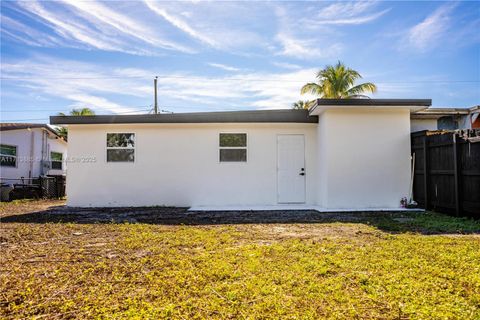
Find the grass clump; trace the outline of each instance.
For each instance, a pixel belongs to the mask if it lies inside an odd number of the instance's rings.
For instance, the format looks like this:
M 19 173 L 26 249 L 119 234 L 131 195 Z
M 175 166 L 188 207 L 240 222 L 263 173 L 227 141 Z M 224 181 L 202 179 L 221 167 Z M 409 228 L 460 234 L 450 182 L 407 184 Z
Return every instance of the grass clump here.
M 456 217 L 430 211 L 424 212 L 406 212 L 401 214 L 380 216 L 375 221 L 375 225 L 380 228 L 388 231 L 413 232 L 421 232 L 427 234 L 450 233 L 468 234 L 471 233 L 480 233 L 480 220 L 475 220 L 471 218 L 461 217 Z

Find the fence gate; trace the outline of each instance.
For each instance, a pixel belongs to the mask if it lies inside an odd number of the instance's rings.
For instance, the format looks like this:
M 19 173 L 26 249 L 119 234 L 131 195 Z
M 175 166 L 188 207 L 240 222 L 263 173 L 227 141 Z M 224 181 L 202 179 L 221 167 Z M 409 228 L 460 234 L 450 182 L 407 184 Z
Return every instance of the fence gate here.
M 411 134 L 412 154 L 415 153 L 414 188 L 413 192 L 414 198 L 422 208 L 462 216 L 480 218 L 480 129 L 471 129 L 469 130 L 441 131 L 419 131 Z
M 61 198 L 65 196 L 65 177 L 60 175 L 55 176 L 43 176 L 39 177 L 42 195 L 43 198 Z

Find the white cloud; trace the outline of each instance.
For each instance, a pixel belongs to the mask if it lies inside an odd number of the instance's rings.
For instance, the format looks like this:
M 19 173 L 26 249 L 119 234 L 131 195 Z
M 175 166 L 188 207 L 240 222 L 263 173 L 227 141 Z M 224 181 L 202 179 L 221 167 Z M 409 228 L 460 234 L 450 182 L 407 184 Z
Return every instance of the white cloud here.
M 387 13 L 391 9 L 386 9 L 378 12 L 370 13 L 371 9 L 377 5 L 377 1 L 360 1 L 358 2 L 340 2 L 332 4 L 320 10 L 314 19 L 307 18 L 309 24 L 320 25 L 355 25 L 364 24 L 375 20 Z
M 117 12 L 100 3 L 93 1 L 83 2 L 85 1 L 67 0 L 63 0 L 69 5 L 80 11 L 77 13 L 82 13 L 84 17 L 88 19 L 89 16 L 96 19 L 98 21 L 89 20 L 97 26 L 101 23 L 107 24 L 120 32 L 124 34 L 138 39 L 152 45 L 169 49 L 181 51 L 190 52 L 190 50 L 184 47 L 167 40 L 159 38 L 152 32 L 152 28 L 140 22 L 130 18 L 126 15 Z
M 95 37 L 90 33 L 86 27 L 72 21 L 66 22 L 62 18 L 47 10 L 39 3 L 34 1 L 22 2 L 19 4 L 26 10 L 38 16 L 38 17 L 51 25 L 57 33 L 66 38 L 74 39 L 95 48 L 105 50 L 112 50 L 119 51 L 119 48 L 113 43 L 109 41 L 105 41 L 100 37 Z
M 414 26 L 408 31 L 407 38 L 408 43 L 413 47 L 423 51 L 432 46 L 436 45 L 438 40 L 442 38 L 444 32 L 448 30 L 451 18 L 450 15 L 456 4 L 447 4 L 438 8 L 421 22 Z
M 284 69 L 297 70 L 302 68 L 301 66 L 296 64 L 284 62 L 272 62 L 272 66 L 273 65 L 277 67 L 284 68 Z
M 300 95 L 300 89 L 305 83 L 314 81 L 317 70 L 312 68 L 289 72 L 263 75 L 265 79 L 271 79 L 276 81 L 274 82 L 257 83 L 251 82 L 252 90 L 256 88 L 259 99 L 252 103 L 253 106 L 262 109 L 286 109 L 291 108 L 291 104 L 301 99 L 304 100 L 308 100 L 314 97 L 310 95 Z
M 373 14 L 362 16 L 353 17 L 347 18 L 334 19 L 326 20 L 318 20 L 317 23 L 325 25 L 355 25 L 364 24 L 375 20 L 382 16 L 389 11 L 390 11 L 390 9 L 386 9 L 384 10 Z
M 376 5 L 376 1 L 360 1 L 356 2 L 340 2 L 334 3 L 324 8 L 318 13 L 318 17 L 322 19 L 338 19 L 338 17 L 342 17 L 347 18 L 354 17 L 359 15 L 370 9 Z
M 13 9 L 44 25 L 55 33 L 50 35 L 48 31 L 35 31 L 35 41 L 38 45 L 49 46 L 54 42 L 56 46 L 65 47 L 79 47 L 90 49 L 121 52 L 138 55 L 160 55 L 159 49 L 171 50 L 189 53 L 194 53 L 193 49 L 169 40 L 158 30 L 153 29 L 139 20 L 116 11 L 103 4 L 93 1 L 86 2 L 66 0 L 62 2 L 47 2 L 29 1 L 7 4 Z M 19 29 L 10 24 L 4 25 L 8 30 L 9 35 L 13 34 L 12 39 L 22 42 L 30 41 L 31 33 L 27 28 Z M 2 21 L 2 30 L 4 26 Z
M 320 42 L 316 39 L 303 39 L 297 38 L 289 34 L 281 32 L 282 33 L 277 34 L 276 39 L 281 45 L 283 49 L 278 54 L 282 55 L 296 58 L 300 59 L 323 58 L 329 58 L 338 56 L 342 50 L 342 45 L 338 43 L 334 43 L 327 46 L 321 46 Z
M 113 69 L 90 63 L 84 63 L 43 56 L 37 56 L 27 60 L 4 61 L 2 68 L 2 75 L 10 86 L 16 86 L 26 89 L 37 97 L 53 99 L 70 100 L 70 106 L 88 106 L 93 108 L 99 113 L 115 113 L 132 112 L 139 109 L 139 106 L 151 105 L 153 98 L 153 79 L 155 71 L 136 68 L 117 68 Z M 315 69 L 303 69 L 278 73 L 258 72 L 245 72 L 236 74 L 234 78 L 228 77 L 211 78 L 186 72 L 161 72 L 158 82 L 160 107 L 176 112 L 191 111 L 236 110 L 257 108 L 266 109 L 289 108 L 294 101 L 303 98 L 300 94 L 300 89 L 303 84 L 314 80 Z
M 7 36 L 15 40 L 23 43 L 29 45 L 34 46 L 51 47 L 59 45 L 58 40 L 51 36 L 47 35 L 43 36 L 40 32 L 18 21 L 14 20 L 9 17 L 2 14 L 0 17 L 1 21 L 1 32 Z
M 126 105 L 109 100 L 105 97 L 117 95 L 120 100 L 126 96 L 135 97 L 143 101 L 151 94 L 152 88 L 145 85 L 148 78 L 153 78 L 148 71 L 135 70 L 138 77 L 141 73 L 144 78 L 129 78 L 124 75 L 132 72 L 132 70 L 112 70 L 92 64 L 41 56 L 26 60 L 2 63 L 2 77 L 6 78 L 3 82 L 8 81 L 8 85 L 14 84 L 20 87 L 27 88 L 38 95 L 70 100 L 73 105 L 79 105 L 88 106 L 101 111 L 114 113 L 135 111 L 137 109 Z
M 173 15 L 167 12 L 167 10 L 158 5 L 161 3 L 147 0 L 145 2 L 148 7 L 154 12 L 163 18 L 177 28 L 194 38 L 213 47 L 218 47 L 218 43 L 213 39 L 199 32 L 193 28 L 186 22 L 179 17 Z
M 110 101 L 105 98 L 93 95 L 76 93 L 67 94 L 67 98 L 75 102 L 71 105 L 77 107 L 92 106 L 98 109 L 115 113 L 132 113 L 136 111 L 136 109 L 123 106 L 123 105 Z
M 253 49 L 266 50 L 270 44 L 269 35 L 259 31 L 271 27 L 271 12 L 264 10 L 269 5 L 263 4 L 252 6 L 241 3 L 230 2 L 221 4 L 204 2 L 194 4 L 183 2 L 157 2 L 147 0 L 139 4 L 135 2 L 89 1 L 66 0 L 53 2 L 32 0 L 33 1 L 2 2 L 2 8 L 8 8 L 8 12 L 17 11 L 10 18 L 22 23 L 18 17 L 28 18 L 28 24 L 42 25 L 32 38 L 32 31 L 24 27 L 19 28 L 11 23 L 2 23 L 2 34 L 12 40 L 34 46 L 79 48 L 90 50 L 99 50 L 120 52 L 137 55 L 156 56 L 171 52 L 196 53 L 204 49 L 217 49 L 240 55 L 252 54 Z
M 191 104 L 192 101 L 202 104 L 201 110 L 195 109 L 189 109 L 189 111 L 197 111 L 239 109 L 285 109 L 290 108 L 292 103 L 300 99 L 310 99 L 311 96 L 300 94 L 300 89 L 303 84 L 314 81 L 316 69 L 304 69 L 292 72 L 276 73 L 262 73 L 258 72 L 237 74 L 234 78 L 227 77 L 211 78 L 189 74 L 175 74 L 170 77 L 167 75 L 159 80 L 159 92 L 163 95 Z
M 223 64 L 217 63 L 208 63 L 208 65 L 213 67 L 221 69 L 226 71 L 230 71 L 234 72 L 242 70 L 241 69 L 234 67 Z
M 320 32 L 317 30 L 313 32 L 307 27 L 303 27 L 299 28 L 299 25 L 305 26 L 309 25 L 304 17 L 295 15 L 287 7 L 276 5 L 274 10 L 279 24 L 279 30 L 274 38 L 281 48 L 272 48 L 275 55 L 281 55 L 298 59 L 308 59 L 329 58 L 337 56 L 342 50 L 342 45 L 330 36 L 331 30 L 324 30 Z

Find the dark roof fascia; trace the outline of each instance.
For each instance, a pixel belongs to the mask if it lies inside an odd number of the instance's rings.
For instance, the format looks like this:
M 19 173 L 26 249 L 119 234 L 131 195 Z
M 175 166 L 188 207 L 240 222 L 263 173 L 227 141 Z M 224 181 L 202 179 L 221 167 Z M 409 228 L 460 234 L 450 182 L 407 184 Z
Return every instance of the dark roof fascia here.
M 47 130 L 53 134 L 58 138 L 66 142 L 57 132 L 46 124 L 42 124 L 22 123 L 7 123 L 11 125 L 12 126 L 8 126 L 0 125 L 0 131 L 7 131 L 20 130 L 35 129 L 42 128 L 46 130 Z
M 56 125 L 83 124 L 127 124 L 158 123 L 318 123 L 318 117 L 309 115 L 307 110 L 262 110 L 258 111 L 241 111 L 219 112 L 186 113 L 166 114 L 127 115 L 106 115 L 84 116 L 50 116 L 50 123 Z
M 411 113 L 411 118 L 414 119 L 437 119 L 443 116 L 462 116 L 467 115 L 471 113 L 471 110 L 467 108 L 429 108 L 417 111 Z
M 429 107 L 432 103 L 432 99 L 318 99 L 315 101 L 315 105 L 330 106 L 340 105 L 363 106 L 422 106 Z
M 476 105 L 478 106 L 474 106 L 468 109 L 470 110 L 468 111 L 473 112 L 480 111 L 480 105 Z
M 27 129 L 40 128 L 44 128 L 47 126 L 44 124 L 24 123 L 1 123 L 0 126 L 0 131 L 20 130 Z
M 466 108 L 429 108 L 418 111 L 413 112 L 416 114 L 446 114 L 444 115 L 451 114 L 468 114 L 470 113 L 470 109 Z

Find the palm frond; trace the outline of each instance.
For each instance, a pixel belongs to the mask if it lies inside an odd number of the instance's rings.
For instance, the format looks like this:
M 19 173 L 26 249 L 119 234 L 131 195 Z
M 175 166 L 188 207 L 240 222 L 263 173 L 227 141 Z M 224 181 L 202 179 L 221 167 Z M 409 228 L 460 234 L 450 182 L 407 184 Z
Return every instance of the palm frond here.
M 355 82 L 363 77 L 357 71 L 347 67 L 339 60 L 335 65 L 328 65 L 323 69 L 319 70 L 316 75 L 318 83 L 308 83 L 302 87 L 301 92 L 302 94 L 307 93 L 311 93 L 322 98 L 342 99 L 346 98 L 365 97 L 364 92 L 376 92 L 377 88 L 373 83 L 366 83 L 355 85 Z
M 318 95 L 322 96 L 322 88 L 319 84 L 313 83 L 306 83 L 301 89 L 301 94 L 312 93 L 310 94 Z
M 369 92 L 374 93 L 377 91 L 377 88 L 375 84 L 371 83 L 363 83 L 358 85 L 357 85 L 347 90 L 348 95 L 356 95 L 361 94 L 365 92 Z
M 370 97 L 366 95 L 358 94 L 354 94 L 356 95 L 350 95 L 345 98 L 349 99 L 370 99 Z
M 308 101 L 307 101 L 300 100 L 292 104 L 292 108 L 297 110 L 308 109 L 309 107 L 310 102 Z

